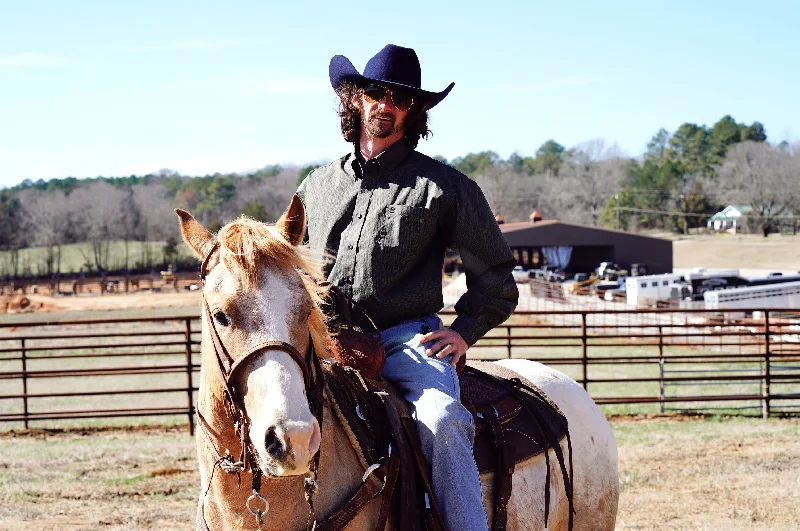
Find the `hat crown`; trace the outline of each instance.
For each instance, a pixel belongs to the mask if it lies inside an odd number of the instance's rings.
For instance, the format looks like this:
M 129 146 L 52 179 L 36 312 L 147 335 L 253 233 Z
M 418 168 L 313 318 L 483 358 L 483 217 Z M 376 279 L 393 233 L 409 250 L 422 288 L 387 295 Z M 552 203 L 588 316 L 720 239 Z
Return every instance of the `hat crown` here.
M 347 82 L 362 86 L 370 84 L 388 84 L 390 88 L 399 87 L 413 92 L 415 101 L 424 102 L 425 108 L 430 109 L 442 101 L 453 88 L 454 82 L 440 92 L 432 92 L 421 89 L 421 68 L 416 52 L 412 49 L 389 44 L 368 61 L 362 76 L 346 56 L 337 55 L 332 58 L 329 65 L 329 77 L 332 88 L 337 92 L 343 82 Z
M 421 69 L 419 60 L 414 50 L 410 48 L 406 48 L 395 45 L 389 44 L 367 62 L 364 71 L 364 77 L 413 87 L 417 89 L 421 88 Z

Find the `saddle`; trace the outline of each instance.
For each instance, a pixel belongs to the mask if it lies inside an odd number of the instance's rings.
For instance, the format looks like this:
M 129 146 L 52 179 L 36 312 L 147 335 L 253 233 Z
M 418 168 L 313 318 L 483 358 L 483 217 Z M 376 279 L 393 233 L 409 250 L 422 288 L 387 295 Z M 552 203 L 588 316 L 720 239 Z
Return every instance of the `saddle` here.
M 355 368 L 328 359 L 322 365 L 328 393 L 328 402 L 343 427 L 365 470 L 377 472 L 365 474 L 365 483 L 372 482 L 372 491 L 384 492 L 381 519 L 388 517 L 390 498 L 395 494 L 394 509 L 399 529 L 415 531 L 446 531 L 431 490 L 430 465 L 423 455 L 415 421 L 407 404 L 386 380 L 367 379 Z M 462 403 L 473 414 L 476 430 L 473 454 L 481 474 L 494 473 L 494 506 L 492 531 L 506 530 L 507 505 L 511 495 L 513 474 L 516 465 L 546 451 L 553 451 L 559 463 L 569 503 L 570 530 L 572 526 L 572 455 L 566 418 L 556 405 L 534 385 L 508 369 L 486 362 L 469 362 L 460 377 Z M 547 469 L 544 504 L 545 524 L 549 515 L 549 495 L 550 465 L 546 458 Z M 565 459 L 560 444 L 565 437 L 569 451 L 569 463 Z

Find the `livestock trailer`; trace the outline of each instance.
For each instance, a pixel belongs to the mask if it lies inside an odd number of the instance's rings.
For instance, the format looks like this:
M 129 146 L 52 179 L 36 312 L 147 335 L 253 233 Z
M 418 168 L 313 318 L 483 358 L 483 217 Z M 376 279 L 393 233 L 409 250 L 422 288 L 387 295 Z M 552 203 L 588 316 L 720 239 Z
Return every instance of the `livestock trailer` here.
M 721 290 L 707 291 L 703 294 L 706 308 L 711 309 L 748 308 L 800 308 L 800 281 L 777 284 L 769 284 L 725 289 Z

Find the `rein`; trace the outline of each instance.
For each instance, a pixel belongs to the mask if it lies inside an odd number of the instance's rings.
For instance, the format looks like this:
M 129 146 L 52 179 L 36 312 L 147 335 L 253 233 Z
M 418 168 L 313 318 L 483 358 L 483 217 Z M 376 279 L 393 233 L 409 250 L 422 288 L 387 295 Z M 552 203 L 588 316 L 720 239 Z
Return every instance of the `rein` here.
M 277 350 L 286 353 L 297 363 L 303 374 L 305 388 L 310 410 L 317 420 L 322 432 L 324 382 L 319 358 L 313 346 L 313 341 L 309 341 L 308 355 L 304 356 L 291 344 L 281 341 L 266 341 L 249 350 L 244 356 L 234 360 L 225 347 L 220 337 L 207 301 L 203 294 L 203 313 L 208 323 L 220 374 L 225 387 L 225 396 L 234 431 L 241 443 L 240 457 L 235 458 L 228 453 L 221 455 L 213 442 L 206 419 L 197 411 L 198 423 L 207 441 L 217 455 L 207 488 L 200 502 L 200 516 L 202 516 L 203 500 L 208 493 L 212 484 L 214 471 L 218 467 L 225 472 L 238 475 L 249 467 L 252 474 L 252 494 L 246 501 L 246 508 L 255 516 L 259 531 L 262 530 L 263 518 L 269 510 L 269 501 L 260 494 L 262 470 L 257 461 L 257 456 L 249 436 L 250 421 L 242 397 L 234 385 L 236 373 L 252 356 L 265 350 Z M 314 508 L 313 497 L 317 490 L 317 477 L 320 454 L 320 450 L 314 455 L 310 478 L 306 476 L 304 484 L 305 497 L 309 507 L 309 515 L 307 525 L 309 531 L 316 527 L 316 516 Z M 201 285 L 205 286 L 208 263 L 220 244 L 216 241 L 202 262 L 200 274 Z

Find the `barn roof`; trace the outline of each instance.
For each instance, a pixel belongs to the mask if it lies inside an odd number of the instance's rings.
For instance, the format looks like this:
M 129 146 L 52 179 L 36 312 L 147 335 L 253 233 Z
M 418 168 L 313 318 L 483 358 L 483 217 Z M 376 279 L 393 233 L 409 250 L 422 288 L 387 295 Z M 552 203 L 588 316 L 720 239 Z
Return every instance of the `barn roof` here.
M 546 233 L 556 232 L 566 234 L 593 236 L 598 236 L 603 235 L 613 237 L 612 235 L 617 235 L 629 238 L 645 238 L 650 240 L 663 241 L 670 241 L 660 238 L 627 232 L 613 229 L 608 229 L 564 222 L 559 220 L 545 220 L 534 223 L 528 222 L 523 222 L 505 223 L 499 226 L 500 230 L 504 234 L 512 233 L 516 235 L 521 232 Z

